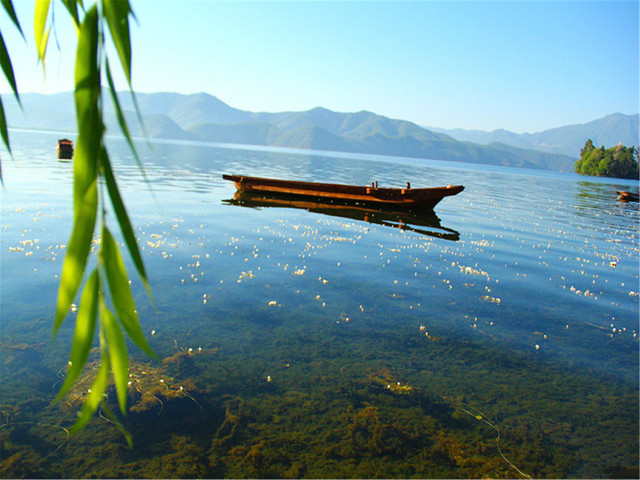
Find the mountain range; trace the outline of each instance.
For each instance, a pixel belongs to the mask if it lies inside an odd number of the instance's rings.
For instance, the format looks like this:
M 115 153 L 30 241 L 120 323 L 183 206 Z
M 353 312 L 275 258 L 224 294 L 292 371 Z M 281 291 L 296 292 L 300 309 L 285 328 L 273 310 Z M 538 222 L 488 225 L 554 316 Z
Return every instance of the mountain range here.
M 532 149 L 578 157 L 581 149 L 590 137 L 594 145 L 612 147 L 620 143 L 626 146 L 636 146 L 640 145 L 639 134 L 640 128 L 639 123 L 640 115 L 625 115 L 618 112 L 584 124 L 571 125 L 545 130 L 540 132 L 519 134 L 502 129 L 495 130 L 490 132 L 475 130 L 453 129 L 445 129 L 434 127 L 424 127 L 434 131 L 447 134 L 459 141 L 465 141 L 484 145 L 498 142 L 525 149 Z
M 603 142 L 610 146 L 621 142 L 627 146 L 638 145 L 638 115 L 615 114 L 586 124 L 562 127 L 535 134 L 517 134 L 505 131 L 486 132 L 425 128 L 408 121 L 392 119 L 367 111 L 341 113 L 318 107 L 307 111 L 271 113 L 239 110 L 206 93 L 187 95 L 172 93 L 136 93 L 136 99 L 143 117 L 146 135 L 151 138 L 182 139 L 215 142 L 298 148 L 302 149 L 364 153 L 565 171 L 571 171 L 582 147 L 589 137 L 598 145 Z M 22 110 L 8 96 L 4 102 L 6 118 L 11 127 L 75 132 L 76 126 L 72 93 L 48 94 L 21 94 Z M 138 123 L 130 93 L 122 92 L 119 98 L 133 136 L 144 135 Z M 108 132 L 116 135 L 119 131 L 113 107 L 107 103 L 105 114 Z

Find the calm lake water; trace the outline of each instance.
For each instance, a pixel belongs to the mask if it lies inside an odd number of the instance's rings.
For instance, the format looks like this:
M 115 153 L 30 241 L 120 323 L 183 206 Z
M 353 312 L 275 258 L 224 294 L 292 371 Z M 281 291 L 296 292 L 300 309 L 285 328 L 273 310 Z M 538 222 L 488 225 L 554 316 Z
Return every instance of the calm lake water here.
M 638 476 L 639 218 L 637 203 L 618 203 L 615 190 L 638 190 L 637 182 L 515 169 L 363 155 L 311 153 L 178 142 L 139 144 L 148 179 L 146 184 L 124 142 L 112 138 L 109 148 L 120 185 L 137 233 L 153 291 L 153 304 L 128 265 L 143 328 L 162 362 L 154 362 L 132 347 L 130 411 L 124 422 L 136 445 L 131 451 L 116 428 L 99 415 L 78 435 L 66 438 L 95 369 L 89 368 L 83 383 L 59 404 L 52 404 L 67 363 L 74 316 L 71 312 L 54 345 L 51 336 L 57 284 L 70 229 L 72 165 L 55 159 L 56 133 L 12 132 L 14 159 L 2 154 L 1 297 L 0 476 L 5 477 L 441 477 L 585 477 Z M 224 173 L 386 186 L 465 184 L 464 193 L 441 201 L 434 216 L 404 218 L 359 211 L 319 211 L 233 202 L 235 187 L 220 177 Z

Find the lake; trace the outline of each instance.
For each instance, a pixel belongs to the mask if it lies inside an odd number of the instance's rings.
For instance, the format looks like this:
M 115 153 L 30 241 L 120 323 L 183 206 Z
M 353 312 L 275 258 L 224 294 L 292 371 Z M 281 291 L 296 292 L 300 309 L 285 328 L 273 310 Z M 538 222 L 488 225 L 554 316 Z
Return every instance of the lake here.
M 58 278 L 70 232 L 72 164 L 55 159 L 56 133 L 15 131 L 12 135 L 13 158 L 2 154 L 1 322 L 0 473 L 1 477 L 182 477 L 533 478 L 637 476 L 638 467 L 639 204 L 617 202 L 616 190 L 637 190 L 638 182 L 517 169 L 403 158 L 163 141 L 139 144 L 146 182 L 122 139 L 108 139 L 112 160 L 137 235 L 154 294 L 150 302 L 130 262 L 128 267 L 143 329 L 161 361 L 153 361 L 131 346 L 129 413 L 122 421 L 134 439 L 133 451 L 101 411 L 81 433 L 67 437 L 99 360 L 94 356 L 79 386 L 57 405 L 51 403 L 64 377 L 75 316 L 71 311 L 54 344 L 51 337 Z M 222 172 L 335 183 L 428 186 L 464 184 L 463 193 L 443 200 L 432 214 L 407 218 L 355 210 L 321 210 L 234 201 L 235 187 L 221 178 Z M 109 389 L 109 403 L 116 411 L 115 392 Z M 106 219 L 116 232 L 113 214 Z

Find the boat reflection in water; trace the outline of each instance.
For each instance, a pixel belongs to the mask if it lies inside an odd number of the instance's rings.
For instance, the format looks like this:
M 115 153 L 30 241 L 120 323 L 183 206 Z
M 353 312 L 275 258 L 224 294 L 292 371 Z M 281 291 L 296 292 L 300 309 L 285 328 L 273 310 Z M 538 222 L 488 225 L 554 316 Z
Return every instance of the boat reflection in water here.
M 222 201 L 226 204 L 254 208 L 273 207 L 302 209 L 310 212 L 368 222 L 400 229 L 447 240 L 458 241 L 460 236 L 459 232 L 442 226 L 440 220 L 432 209 L 401 209 L 390 207 L 373 207 L 368 205 L 344 204 L 321 199 L 292 199 L 291 197 L 269 193 L 252 193 L 237 191 L 232 199 Z

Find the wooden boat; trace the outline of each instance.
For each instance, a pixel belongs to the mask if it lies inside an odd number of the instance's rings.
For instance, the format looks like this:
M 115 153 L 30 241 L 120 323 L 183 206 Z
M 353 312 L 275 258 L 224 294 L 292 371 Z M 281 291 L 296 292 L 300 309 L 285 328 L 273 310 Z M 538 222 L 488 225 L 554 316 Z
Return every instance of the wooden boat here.
M 265 192 L 288 196 L 326 199 L 343 203 L 381 205 L 403 207 L 434 208 L 444 197 L 455 195 L 459 193 L 464 189 L 462 185 L 432 188 L 411 188 L 409 182 L 406 188 L 391 188 L 377 187 L 376 182 L 370 186 L 356 186 L 340 184 L 320 183 L 273 179 L 226 174 L 221 177 L 226 180 L 233 181 L 238 191 L 247 192 Z
M 317 199 L 286 196 L 271 193 L 243 192 L 237 191 L 232 199 L 224 200 L 225 204 L 254 208 L 284 208 L 301 209 L 313 213 L 355 220 L 390 227 L 452 241 L 458 241 L 460 237 L 459 232 L 443 226 L 433 209 L 415 209 L 397 208 L 390 206 L 347 205 L 334 203 L 329 199 Z
M 618 196 L 618 200 L 623 202 L 634 201 L 639 201 L 639 194 L 626 191 L 617 191 Z
M 66 139 L 59 139 L 57 143 L 56 149 L 57 157 L 60 159 L 72 159 L 74 151 L 73 143 L 71 140 L 64 138 Z

